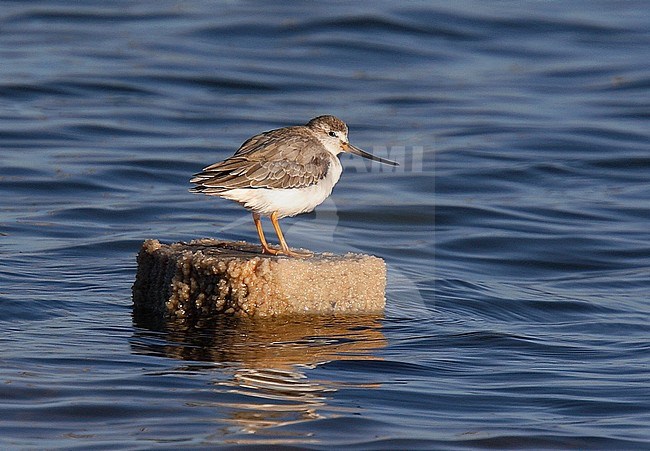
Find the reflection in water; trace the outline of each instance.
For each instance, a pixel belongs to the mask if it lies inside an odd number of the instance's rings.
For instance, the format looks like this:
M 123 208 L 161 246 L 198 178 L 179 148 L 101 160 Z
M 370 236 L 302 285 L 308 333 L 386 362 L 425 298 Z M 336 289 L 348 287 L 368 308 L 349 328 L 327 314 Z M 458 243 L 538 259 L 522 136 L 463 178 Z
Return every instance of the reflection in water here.
M 321 383 L 309 380 L 302 371 L 288 371 L 268 369 L 241 369 L 236 371 L 232 380 L 216 384 L 226 389 L 231 394 L 241 395 L 243 402 L 215 402 L 214 405 L 230 413 L 225 422 L 231 425 L 233 434 L 241 433 L 251 434 L 263 429 L 276 428 L 299 422 L 322 418 L 326 416 L 318 411 L 326 409 L 327 393 L 336 391 Z M 282 443 L 286 443 L 287 437 L 283 437 Z M 237 443 L 243 443 L 242 439 L 238 438 Z M 272 435 L 276 435 L 280 432 L 275 430 Z M 267 436 L 270 431 L 265 431 Z M 259 439 L 254 441 L 259 444 Z
M 227 378 L 221 371 L 213 382 L 216 398 L 208 404 L 215 409 L 215 417 L 227 417 L 220 421 L 229 426 L 219 432 L 235 443 L 287 443 L 288 437 L 280 432 L 277 427 L 336 415 L 337 409 L 327 405 L 332 392 L 336 392 L 334 381 L 312 381 L 304 370 L 329 361 L 351 359 L 378 359 L 373 352 L 387 345 L 381 330 L 381 317 L 375 316 L 345 318 L 315 316 L 257 320 L 219 317 L 192 321 L 173 319 L 166 320 L 134 315 L 136 333 L 132 340 L 132 348 L 135 353 L 162 356 L 187 361 L 215 362 L 223 364 Z M 215 371 L 216 367 L 210 366 L 209 371 Z M 303 436 L 299 442 L 306 442 Z

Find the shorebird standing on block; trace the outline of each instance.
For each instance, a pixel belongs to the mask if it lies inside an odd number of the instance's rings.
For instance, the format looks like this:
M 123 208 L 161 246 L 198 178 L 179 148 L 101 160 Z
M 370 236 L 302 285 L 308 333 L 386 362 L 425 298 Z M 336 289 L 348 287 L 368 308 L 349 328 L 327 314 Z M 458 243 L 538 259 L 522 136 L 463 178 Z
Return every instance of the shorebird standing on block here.
M 350 144 L 348 138 L 348 127 L 342 120 L 330 115 L 313 118 L 306 125 L 281 128 L 256 135 L 244 142 L 234 155 L 224 161 L 210 165 L 194 176 L 190 181 L 196 185 L 189 191 L 217 196 L 238 202 L 252 212 L 253 218 L 261 242 L 263 254 L 282 255 L 304 257 L 312 255 L 291 250 L 287 245 L 279 224 L 278 219 L 312 211 L 330 195 L 342 172 L 342 167 L 338 157 L 340 152 L 347 152 L 396 167 L 398 163 L 375 156 Z M 265 238 L 260 216 L 269 216 L 278 237 L 281 249 L 270 247 Z

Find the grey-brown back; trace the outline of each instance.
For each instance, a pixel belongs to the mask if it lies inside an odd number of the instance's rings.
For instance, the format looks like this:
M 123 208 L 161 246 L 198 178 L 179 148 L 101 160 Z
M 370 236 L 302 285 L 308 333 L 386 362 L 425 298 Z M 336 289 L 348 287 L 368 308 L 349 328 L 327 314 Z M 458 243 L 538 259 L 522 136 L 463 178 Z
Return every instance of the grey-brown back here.
M 310 129 L 304 126 L 299 126 L 273 130 L 256 135 L 244 142 L 234 155 L 224 161 L 216 163 L 205 168 L 190 180 L 197 185 L 190 191 L 208 194 L 215 194 L 232 189 L 241 188 L 268 188 L 277 189 L 298 188 L 313 185 L 326 176 L 334 156 L 328 152 Z

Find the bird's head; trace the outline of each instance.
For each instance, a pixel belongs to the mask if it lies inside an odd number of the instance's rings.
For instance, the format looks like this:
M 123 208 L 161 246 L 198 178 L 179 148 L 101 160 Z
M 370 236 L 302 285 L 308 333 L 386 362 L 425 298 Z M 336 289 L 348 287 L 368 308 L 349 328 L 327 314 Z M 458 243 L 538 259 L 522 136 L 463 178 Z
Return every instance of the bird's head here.
M 348 152 L 375 161 L 394 166 L 398 166 L 397 162 L 384 159 L 371 154 L 349 143 L 348 134 L 348 127 L 343 121 L 334 116 L 328 115 L 324 115 L 312 119 L 305 125 L 314 131 L 327 150 L 333 154 L 337 155 L 342 152 Z

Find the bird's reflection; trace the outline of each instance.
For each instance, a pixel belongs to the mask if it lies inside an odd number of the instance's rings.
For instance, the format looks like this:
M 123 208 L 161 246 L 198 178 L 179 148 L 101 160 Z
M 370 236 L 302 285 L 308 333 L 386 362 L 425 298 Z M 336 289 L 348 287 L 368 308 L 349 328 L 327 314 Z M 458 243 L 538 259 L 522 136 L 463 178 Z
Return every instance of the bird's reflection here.
M 220 431 L 236 443 L 287 443 L 288 437 L 281 435 L 280 428 L 293 423 L 317 419 L 334 413 L 328 403 L 340 382 L 329 380 L 315 380 L 309 377 L 309 369 L 324 363 L 339 360 L 377 360 L 376 351 L 387 344 L 381 330 L 381 316 L 352 317 L 322 317 L 318 316 L 255 320 L 220 317 L 190 321 L 174 319 L 164 319 L 134 314 L 135 335 L 132 340 L 132 351 L 141 354 L 156 355 L 186 361 L 220 363 L 218 367 L 208 365 L 209 370 L 218 372 L 212 384 L 215 396 L 208 403 L 220 412 L 227 430 Z

